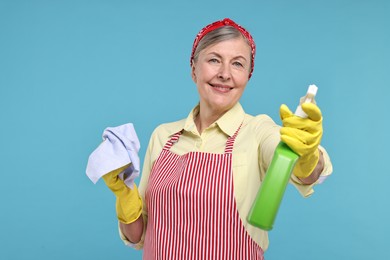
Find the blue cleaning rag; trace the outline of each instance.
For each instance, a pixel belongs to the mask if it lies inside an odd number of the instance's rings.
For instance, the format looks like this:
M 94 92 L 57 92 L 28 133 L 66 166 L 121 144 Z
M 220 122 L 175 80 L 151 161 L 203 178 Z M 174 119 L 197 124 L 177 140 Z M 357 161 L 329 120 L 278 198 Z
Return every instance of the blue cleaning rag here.
M 140 170 L 140 160 L 138 154 L 140 148 L 140 144 L 136 133 L 133 124 L 130 123 L 115 127 L 109 127 L 105 129 L 102 136 L 104 141 L 93 151 L 89 157 L 87 166 L 86 173 L 90 180 L 95 183 L 104 175 L 114 170 L 131 163 L 129 167 L 119 174 L 119 176 L 125 183 L 129 187 L 133 189 L 134 179 L 139 176 Z

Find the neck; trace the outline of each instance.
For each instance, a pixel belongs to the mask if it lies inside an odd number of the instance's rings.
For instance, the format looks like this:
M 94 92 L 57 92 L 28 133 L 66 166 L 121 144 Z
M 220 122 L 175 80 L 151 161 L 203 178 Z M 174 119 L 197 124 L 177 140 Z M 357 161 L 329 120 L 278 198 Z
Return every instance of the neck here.
M 195 124 L 200 135 L 207 127 L 208 127 L 215 122 L 227 112 L 228 111 L 215 111 L 204 109 L 203 106 L 200 105 L 199 112 L 196 116 L 194 122 L 195 120 Z

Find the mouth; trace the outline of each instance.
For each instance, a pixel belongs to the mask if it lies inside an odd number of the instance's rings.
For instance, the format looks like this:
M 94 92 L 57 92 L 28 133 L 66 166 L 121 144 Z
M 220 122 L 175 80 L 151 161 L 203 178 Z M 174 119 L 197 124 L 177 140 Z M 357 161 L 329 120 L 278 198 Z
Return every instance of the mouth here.
M 209 83 L 210 86 L 215 90 L 219 92 L 224 93 L 228 92 L 234 88 L 229 86 L 218 84 L 213 84 Z

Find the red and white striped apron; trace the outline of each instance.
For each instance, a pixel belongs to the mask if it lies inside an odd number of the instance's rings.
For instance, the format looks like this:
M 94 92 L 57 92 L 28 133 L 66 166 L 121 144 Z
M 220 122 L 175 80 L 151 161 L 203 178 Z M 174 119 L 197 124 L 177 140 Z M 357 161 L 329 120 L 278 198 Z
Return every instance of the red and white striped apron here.
M 232 152 L 235 139 L 239 131 L 239 128 L 234 135 L 227 140 L 224 154 L 218 154 L 198 152 L 190 152 L 181 156 L 170 152 L 170 148 L 178 141 L 181 132 L 176 133 L 165 145 L 154 165 L 149 178 L 149 183 L 146 192 L 146 203 L 148 210 L 148 219 L 144 247 L 144 259 L 162 259 L 173 260 L 178 259 L 182 260 L 193 259 L 209 260 L 220 259 L 226 260 L 235 259 L 263 259 L 263 250 L 251 238 L 246 231 L 240 218 L 236 206 L 233 189 L 232 162 Z

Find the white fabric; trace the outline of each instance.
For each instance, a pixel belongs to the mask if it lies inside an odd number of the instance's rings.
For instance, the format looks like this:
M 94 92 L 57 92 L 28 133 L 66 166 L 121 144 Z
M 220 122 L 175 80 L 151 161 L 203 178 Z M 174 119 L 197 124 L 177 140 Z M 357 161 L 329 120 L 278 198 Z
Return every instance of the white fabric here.
M 140 160 L 138 154 L 140 148 L 140 144 L 136 133 L 132 123 L 125 124 L 115 127 L 109 127 L 105 129 L 102 136 L 104 141 L 93 151 L 89 157 L 86 172 L 87 175 L 94 184 L 104 175 L 114 170 L 129 164 L 131 165 L 118 175 L 125 183 L 129 187 L 133 189 L 134 179 L 139 176 L 140 170 Z

